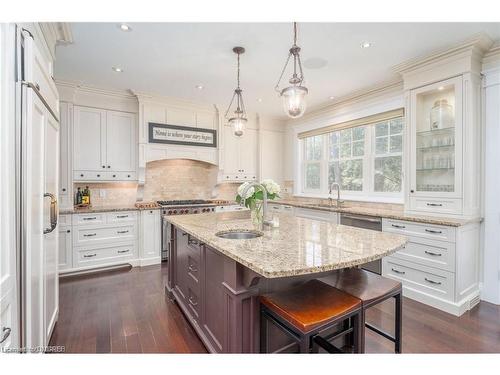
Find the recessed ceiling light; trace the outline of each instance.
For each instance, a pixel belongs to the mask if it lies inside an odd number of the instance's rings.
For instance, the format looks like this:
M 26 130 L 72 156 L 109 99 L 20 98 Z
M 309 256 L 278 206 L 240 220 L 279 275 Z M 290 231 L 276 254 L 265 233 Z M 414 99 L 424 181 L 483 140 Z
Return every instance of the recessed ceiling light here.
M 112 67 L 112 70 L 116 72 L 120 72 L 119 73 L 123 72 L 123 69 L 119 67 Z
M 371 47 L 371 43 L 366 41 L 361 44 L 361 48 L 367 48 Z
M 262 102 L 264 100 L 262 98 L 258 98 L 257 100 L 258 102 Z
M 120 29 L 123 31 L 132 31 L 132 28 L 128 25 L 123 23 L 119 25 Z
M 196 85 L 195 88 L 199 90 L 203 90 L 204 88 L 204 86 L 202 85 Z
M 444 86 L 439 86 L 441 87 L 438 87 L 439 92 L 440 91 L 444 90 Z
M 336 98 L 334 96 L 330 96 L 329 99 L 332 100 Z

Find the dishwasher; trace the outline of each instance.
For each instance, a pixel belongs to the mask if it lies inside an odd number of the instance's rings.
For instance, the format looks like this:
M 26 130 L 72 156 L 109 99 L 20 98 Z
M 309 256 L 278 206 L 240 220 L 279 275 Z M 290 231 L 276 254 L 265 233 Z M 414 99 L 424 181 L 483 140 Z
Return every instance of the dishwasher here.
M 382 219 L 378 217 L 369 216 L 353 214 L 341 213 L 340 218 L 340 224 L 350 226 L 366 229 L 378 231 L 382 231 Z M 382 274 L 382 263 L 381 259 L 361 265 L 361 268 L 378 274 Z

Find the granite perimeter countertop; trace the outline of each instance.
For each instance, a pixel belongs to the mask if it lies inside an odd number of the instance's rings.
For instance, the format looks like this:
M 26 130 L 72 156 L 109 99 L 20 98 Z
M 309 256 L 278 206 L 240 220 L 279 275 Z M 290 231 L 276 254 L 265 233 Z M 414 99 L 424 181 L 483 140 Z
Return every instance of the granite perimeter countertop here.
M 396 210 L 357 206 L 350 206 L 338 208 L 325 205 L 319 205 L 315 203 L 300 202 L 291 200 L 277 200 L 275 201 L 271 201 L 270 203 L 310 209 L 342 213 L 346 213 L 370 216 L 379 217 L 390 219 L 401 220 L 421 223 L 457 227 L 476 222 L 480 222 L 481 218 L 469 219 L 459 219 L 455 218 L 406 214 L 400 210 Z
M 408 239 L 404 236 L 317 221 L 286 214 L 277 214 L 280 224 L 278 228 L 266 229 L 262 237 L 241 240 L 225 239 L 216 236 L 216 232 L 239 229 L 254 230 L 249 211 L 191 215 L 169 216 L 167 221 L 218 251 L 266 278 L 276 278 L 318 273 L 360 265 L 389 255 L 405 247 Z
M 161 207 L 144 208 L 140 208 L 133 206 L 125 206 L 121 205 L 119 206 L 98 206 L 86 208 L 76 208 L 60 209 L 59 214 L 63 215 L 66 214 L 83 214 L 103 212 L 109 212 L 130 211 L 153 210 L 161 209 Z

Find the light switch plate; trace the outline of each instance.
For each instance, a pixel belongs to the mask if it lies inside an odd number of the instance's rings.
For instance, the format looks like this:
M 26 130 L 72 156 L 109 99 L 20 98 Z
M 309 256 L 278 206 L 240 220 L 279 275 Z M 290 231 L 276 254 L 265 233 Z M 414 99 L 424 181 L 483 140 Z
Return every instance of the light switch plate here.
M 100 189 L 99 192 L 99 197 L 102 198 L 106 198 L 106 189 Z

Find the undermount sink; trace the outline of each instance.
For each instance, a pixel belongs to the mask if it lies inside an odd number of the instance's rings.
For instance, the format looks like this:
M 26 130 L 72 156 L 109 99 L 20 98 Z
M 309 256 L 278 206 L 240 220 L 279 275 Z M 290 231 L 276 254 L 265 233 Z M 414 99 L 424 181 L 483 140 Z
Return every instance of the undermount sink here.
M 311 206 L 321 208 L 331 208 L 335 209 L 346 208 L 347 206 L 346 204 L 342 203 L 338 206 L 335 204 L 332 205 L 328 204 L 311 204 Z
M 218 237 L 226 239 L 250 239 L 260 237 L 264 234 L 263 233 L 258 231 L 250 230 L 230 230 L 226 231 L 221 231 L 214 234 Z

